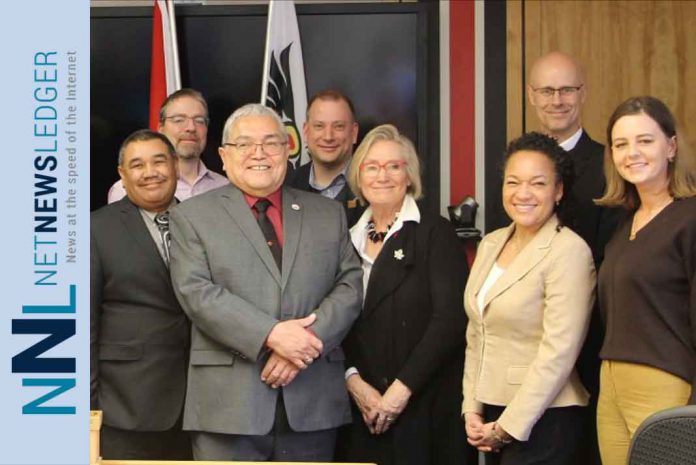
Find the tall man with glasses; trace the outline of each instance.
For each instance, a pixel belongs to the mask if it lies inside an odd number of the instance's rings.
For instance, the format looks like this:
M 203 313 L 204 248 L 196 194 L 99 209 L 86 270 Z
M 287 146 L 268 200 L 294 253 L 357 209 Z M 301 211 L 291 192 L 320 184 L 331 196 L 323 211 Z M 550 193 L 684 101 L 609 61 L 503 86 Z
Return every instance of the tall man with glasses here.
M 574 164 L 576 178 L 573 193 L 576 203 L 570 227 L 586 241 L 592 250 L 596 267 L 599 268 L 603 257 L 604 247 L 610 238 L 616 225 L 616 214 L 611 210 L 594 205 L 592 200 L 602 196 L 605 188 L 605 179 L 603 171 L 604 146 L 592 139 L 582 127 L 581 118 L 587 90 L 583 67 L 572 57 L 560 52 L 551 52 L 539 58 L 532 66 L 527 87 L 529 102 L 534 107 L 543 132 L 555 138 L 563 149 L 570 153 Z M 577 367 L 583 383 L 592 396 L 587 411 L 587 421 L 585 446 L 578 456 L 577 465 L 600 464 L 596 433 L 596 406 L 599 387 L 599 353 L 603 336 L 598 310 L 595 306 L 587 338 L 578 360 Z
M 158 131 L 167 136 L 174 146 L 179 160 L 179 175 L 175 197 L 182 201 L 199 194 L 228 184 L 227 178 L 207 168 L 202 161 L 200 157 L 206 145 L 209 121 L 207 104 L 201 93 L 193 89 L 183 88 L 169 95 L 161 107 L 159 116 L 160 122 Z M 118 180 L 110 189 L 108 195 L 108 204 L 123 198 L 126 194 L 122 182 Z
M 173 292 L 169 272 L 168 222 L 166 212 L 173 206 L 177 175 L 177 161 L 174 148 L 166 136 L 149 130 L 141 130 L 133 133 L 123 142 L 120 150 L 118 170 L 128 196 L 91 214 L 90 299 L 91 408 L 103 411 L 103 425 L 101 433 L 101 454 L 105 459 L 188 460 L 192 458 L 190 440 L 181 427 L 185 390 L 190 326 Z
M 192 341 L 183 428 L 191 430 L 195 460 L 331 461 L 337 427 L 350 421 L 351 413 L 343 376 L 343 354 L 340 343 L 359 314 L 362 300 L 362 269 L 348 236 L 346 219 L 340 204 L 316 195 L 283 186 L 288 160 L 287 135 L 282 122 L 273 110 L 258 104 L 248 104 L 235 111 L 226 121 L 219 153 L 231 184 L 185 201 L 172 210 L 171 272 L 176 294 L 192 323 Z

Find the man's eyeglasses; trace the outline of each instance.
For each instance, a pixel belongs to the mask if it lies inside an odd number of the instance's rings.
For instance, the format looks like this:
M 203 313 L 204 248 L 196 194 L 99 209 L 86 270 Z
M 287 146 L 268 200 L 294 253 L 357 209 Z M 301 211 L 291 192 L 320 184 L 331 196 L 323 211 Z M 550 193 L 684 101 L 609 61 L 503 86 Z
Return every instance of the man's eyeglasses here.
M 360 166 L 360 170 L 363 176 L 367 178 L 373 178 L 378 176 L 381 169 L 385 170 L 386 175 L 391 177 L 400 175 L 405 172 L 407 162 L 403 160 L 392 160 L 381 163 L 374 161 L 363 162 Z
M 532 88 L 535 93 L 540 96 L 546 99 L 550 99 L 553 98 L 557 91 L 560 98 L 568 98 L 575 97 L 584 84 L 579 85 L 581 86 L 566 86 L 558 88 L 548 87 Z
M 207 127 L 209 122 L 209 118 L 203 116 L 199 116 L 191 117 L 184 115 L 171 115 L 173 116 L 164 117 L 163 120 L 168 120 L 176 126 L 181 127 L 185 126 L 190 119 L 196 127 Z
M 264 153 L 269 156 L 276 156 L 281 154 L 284 146 L 287 145 L 287 141 L 273 140 L 268 140 L 261 143 L 257 143 L 249 141 L 241 141 L 234 143 L 223 143 L 222 146 L 232 146 L 236 153 L 242 156 L 249 156 L 256 152 L 257 146 L 261 146 Z

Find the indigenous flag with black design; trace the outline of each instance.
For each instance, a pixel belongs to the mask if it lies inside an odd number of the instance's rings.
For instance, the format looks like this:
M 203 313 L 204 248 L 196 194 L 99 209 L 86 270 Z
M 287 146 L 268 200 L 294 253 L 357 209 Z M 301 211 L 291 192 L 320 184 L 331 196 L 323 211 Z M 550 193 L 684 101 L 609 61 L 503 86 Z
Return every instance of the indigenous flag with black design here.
M 290 139 L 289 151 L 291 163 L 296 167 L 309 161 L 301 136 L 301 129 L 305 121 L 305 116 L 307 101 L 307 95 L 300 37 L 294 2 L 287 0 L 278 1 L 270 0 L 269 7 L 262 87 L 261 103 L 276 110 L 284 122 Z
M 153 11 L 152 48 L 151 65 L 149 114 L 149 128 L 157 132 L 159 124 L 159 113 L 160 107 L 165 100 L 167 96 L 181 88 L 176 30 L 173 3 L 169 0 L 155 0 Z

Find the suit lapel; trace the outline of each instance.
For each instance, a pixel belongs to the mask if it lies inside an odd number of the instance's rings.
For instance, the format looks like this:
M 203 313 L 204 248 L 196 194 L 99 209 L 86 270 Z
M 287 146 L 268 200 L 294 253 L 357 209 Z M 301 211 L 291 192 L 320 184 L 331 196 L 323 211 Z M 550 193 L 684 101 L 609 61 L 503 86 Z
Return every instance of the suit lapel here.
M 478 310 L 478 302 L 476 297 L 480 291 L 494 263 L 508 239 L 515 229 L 512 224 L 506 228 L 506 232 L 496 240 L 488 240 L 483 243 L 481 248 L 476 252 L 476 259 L 481 261 L 475 263 L 471 276 L 474 300 L 473 304 Z
M 401 230 L 394 234 L 384 245 L 373 265 L 365 297 L 363 316 L 368 316 L 380 303 L 386 296 L 392 293 L 401 283 L 415 262 L 416 256 L 414 223 L 405 223 Z
M 233 221 L 237 224 L 242 233 L 255 250 L 270 273 L 279 284 L 281 283 L 281 276 L 275 261 L 255 218 L 244 198 L 243 194 L 236 186 L 230 185 L 226 189 L 221 189 L 221 202 L 224 208 Z
M 139 208 L 126 197 L 122 200 L 121 213 L 121 220 L 128 231 L 129 235 L 148 258 L 154 262 L 158 263 L 163 273 L 169 276 L 169 272 L 165 263 L 160 254 L 158 246 L 154 241 L 145 223 Z
M 521 279 L 543 259 L 550 250 L 550 244 L 552 239 L 555 235 L 558 222 L 557 218 L 553 215 L 540 229 L 535 236 L 513 260 L 505 271 L 489 290 L 486 295 L 484 301 L 484 310 L 492 300 L 504 292 Z M 502 249 L 502 244 L 498 252 Z
M 589 151 L 586 147 L 590 139 L 586 132 L 583 130 L 581 137 L 575 147 L 569 151 L 574 165 L 574 171 L 576 176 L 576 180 L 582 178 L 587 169 L 590 164 L 591 158 Z
M 284 288 L 288 281 L 299 245 L 303 221 L 304 207 L 297 199 L 296 195 L 289 189 L 284 188 L 282 193 L 283 211 L 283 229 L 284 235 L 283 253 L 282 287 Z

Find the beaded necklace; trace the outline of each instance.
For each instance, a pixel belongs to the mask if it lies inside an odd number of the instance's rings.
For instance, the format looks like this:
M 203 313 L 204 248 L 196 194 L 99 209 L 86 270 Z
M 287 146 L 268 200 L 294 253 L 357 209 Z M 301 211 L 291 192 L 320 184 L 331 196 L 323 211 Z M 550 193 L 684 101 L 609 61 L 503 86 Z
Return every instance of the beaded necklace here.
M 378 232 L 376 229 L 374 221 L 370 220 L 367 225 L 367 233 L 368 239 L 374 243 L 383 242 L 387 235 L 389 230 L 393 225 L 393 223 L 387 225 L 387 230 Z

